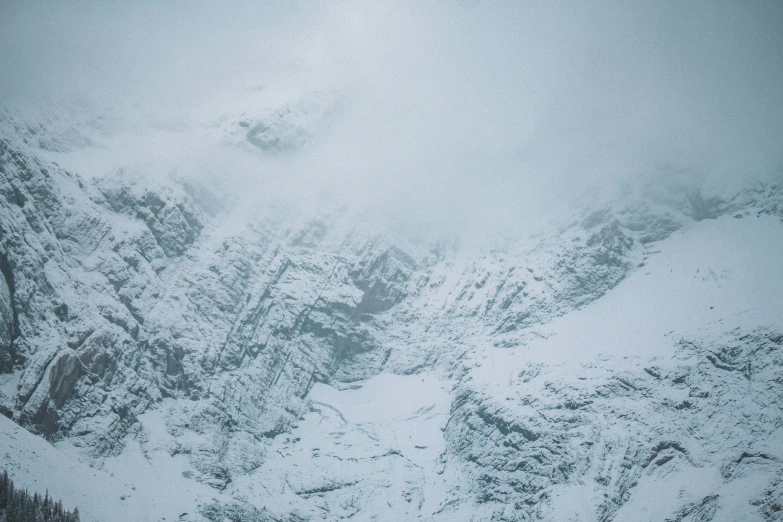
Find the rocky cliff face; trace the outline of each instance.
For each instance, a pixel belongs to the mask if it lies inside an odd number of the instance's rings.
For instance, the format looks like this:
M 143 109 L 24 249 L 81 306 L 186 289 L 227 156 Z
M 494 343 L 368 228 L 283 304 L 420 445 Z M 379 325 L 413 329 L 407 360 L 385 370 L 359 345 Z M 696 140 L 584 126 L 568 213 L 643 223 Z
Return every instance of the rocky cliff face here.
M 24 125 L 7 114 L 0 151 L 0 411 L 35 433 L 81 447 L 94 462 L 122 455 L 130 442 L 187 458 L 186 476 L 232 495 L 236 503 L 206 503 L 189 517 L 291 520 L 348 517 L 394 519 L 393 512 L 420 519 L 534 520 L 623 520 L 640 514 L 659 490 L 667 500 L 665 516 L 675 520 L 711 520 L 723 512 L 776 520 L 781 510 L 780 412 L 781 334 L 774 320 L 676 333 L 664 341 L 671 353 L 599 358 L 538 361 L 524 350 L 557 334 L 542 328 L 597 303 L 630 276 L 645 271 L 667 238 L 704 220 L 768 218 L 778 225 L 783 214 L 783 191 L 779 185 L 761 185 L 711 198 L 683 187 L 576 213 L 573 221 L 531 242 L 505 241 L 480 251 L 463 247 L 452 238 L 429 242 L 390 241 L 382 229 L 356 223 L 345 213 L 305 219 L 290 211 L 233 226 L 232 199 L 191 181 L 151 180 L 127 170 L 88 180 L 57 165 L 49 151 L 88 146 L 76 131 L 52 135 L 46 126 Z M 373 379 L 386 374 L 441 380 L 447 408 L 430 410 L 427 402 L 403 415 L 364 421 L 343 412 L 325 390 L 372 390 Z M 272 132 L 287 121 L 278 110 L 276 124 L 240 123 L 251 146 L 278 147 Z M 383 434 L 419 436 L 396 426 L 415 418 L 437 435 L 427 443 L 407 445 Z M 156 411 L 163 416 L 163 440 L 143 420 Z M 388 510 L 370 499 L 379 491 L 393 491 Z M 336 431 L 322 432 L 307 427 L 317 418 L 333 423 Z M 292 478 L 289 461 L 312 467 L 305 477 Z M 330 461 L 350 461 L 350 473 L 341 475 Z M 686 485 L 706 473 L 702 490 Z M 401 465 L 407 478 L 391 476 Z M 739 484 L 748 492 L 730 494 Z

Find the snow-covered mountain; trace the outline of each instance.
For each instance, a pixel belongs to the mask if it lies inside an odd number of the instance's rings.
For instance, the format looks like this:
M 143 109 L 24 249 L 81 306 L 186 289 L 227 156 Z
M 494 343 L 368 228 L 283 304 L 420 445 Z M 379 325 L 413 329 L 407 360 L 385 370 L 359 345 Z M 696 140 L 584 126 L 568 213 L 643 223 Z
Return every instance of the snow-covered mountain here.
M 15 480 L 78 505 L 83 520 L 628 520 L 782 520 L 783 504 L 783 185 L 772 180 L 721 190 L 688 183 L 639 186 L 579 208 L 550 227 L 476 245 L 449 234 L 404 233 L 342 208 L 309 212 L 277 205 L 273 210 L 248 207 L 238 195 L 174 168 L 157 156 L 140 165 L 127 160 L 148 141 L 217 147 L 250 157 L 272 157 L 308 146 L 329 124 L 342 101 L 335 93 L 318 93 L 295 101 L 147 127 L 115 111 L 6 109 L 0 116 L 0 397 L 3 464 Z

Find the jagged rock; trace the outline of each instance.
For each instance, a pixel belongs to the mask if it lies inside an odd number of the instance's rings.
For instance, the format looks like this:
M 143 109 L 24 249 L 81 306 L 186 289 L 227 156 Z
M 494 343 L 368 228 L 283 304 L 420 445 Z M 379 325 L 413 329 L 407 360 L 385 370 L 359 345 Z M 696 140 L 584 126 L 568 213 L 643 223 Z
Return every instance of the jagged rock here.
M 49 372 L 49 395 L 55 406 L 59 408 L 70 397 L 81 374 L 81 364 L 79 358 L 71 351 L 61 352 L 54 362 Z
M 653 260 L 659 243 L 697 222 L 727 217 L 783 216 L 783 191 L 779 184 L 755 185 L 731 196 L 682 190 L 587 210 L 559 229 L 537 237 L 534 243 L 505 242 L 477 251 L 465 250 L 452 238 L 391 242 L 381 230 L 357 225 L 339 214 L 304 220 L 292 213 L 263 214 L 228 229 L 223 226 L 234 219 L 229 198 L 193 181 L 147 178 L 142 172 L 122 171 L 86 180 L 47 160 L 38 149 L 65 150 L 89 143 L 86 130 L 77 136 L 41 123 L 0 139 L 0 412 L 53 440 L 66 439 L 93 457 L 110 458 L 137 446 L 152 460 L 158 452 L 182 459 L 187 476 L 235 498 L 237 503 L 208 503 L 190 514 L 195 519 L 301 520 L 383 513 L 363 485 L 392 493 L 411 517 L 448 520 L 466 516 L 481 520 L 585 519 L 622 520 L 648 488 L 665 488 L 668 478 L 715 469 L 720 478 L 708 492 L 672 491 L 666 516 L 675 520 L 710 519 L 722 511 L 727 489 L 744 476 L 764 478 L 751 507 L 771 521 L 780 513 L 781 456 L 768 448 L 779 440 L 783 336 L 765 324 L 750 324 L 717 334 L 711 329 L 672 335 L 672 357 L 638 360 L 615 355 L 602 360 L 549 362 L 517 361 L 497 368 L 502 387 L 478 378 L 488 353 L 508 353 L 524 360 L 526 347 L 553 334 L 542 327 L 600 301 Z M 439 439 L 444 452 L 422 466 L 410 453 L 430 451 L 428 443 L 376 447 L 379 437 L 360 422 L 350 424 L 339 411 L 333 412 L 333 444 L 349 453 L 312 454 L 313 470 L 299 473 L 292 484 L 271 462 L 270 448 L 297 454 L 297 440 L 289 440 L 303 419 L 329 416 L 310 397 L 315 386 L 360 390 L 381 373 L 439 378 L 454 383 Z M 300 148 L 312 132 L 299 119 L 323 118 L 331 104 L 322 103 L 245 117 L 234 131 L 260 151 Z M 264 506 L 242 488 L 257 472 L 270 470 L 262 479 L 270 506 Z M 298 507 L 273 502 L 278 486 L 292 496 Z M 572 493 L 584 511 L 560 514 Z M 425 406 L 399 422 L 430 420 Z M 721 283 L 722 274 L 704 274 L 692 275 Z M 2 128 L 22 128 L 15 115 Z M 151 413 L 160 413 L 158 424 L 143 420 Z
M 10 279 L 10 268 L 4 256 L 0 255 L 0 271 L 3 276 L 0 280 L 0 372 L 7 372 L 12 368 L 14 361 L 14 353 L 12 343 L 15 331 L 15 314 L 13 301 L 12 284 L 13 279 Z

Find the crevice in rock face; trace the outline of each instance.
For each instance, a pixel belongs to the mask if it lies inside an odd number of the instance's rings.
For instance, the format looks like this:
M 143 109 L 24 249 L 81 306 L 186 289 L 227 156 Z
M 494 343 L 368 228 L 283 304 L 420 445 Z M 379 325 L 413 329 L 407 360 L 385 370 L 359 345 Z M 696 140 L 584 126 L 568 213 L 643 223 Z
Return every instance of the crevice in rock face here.
M 0 281 L 0 298 L 7 303 L 0 302 L 0 373 L 11 371 L 18 357 L 14 345 L 14 340 L 19 336 L 18 315 L 14 303 L 14 295 L 15 291 L 11 265 L 6 254 L 0 252 L 0 271 L 3 277 Z M 6 306 L 9 310 L 3 310 Z M 2 235 L 2 231 L 0 231 L 0 238 Z
M 3 276 L 9 292 L 11 301 L 11 307 L 13 319 L 11 325 L 11 334 L 13 340 L 18 336 L 18 316 L 13 303 L 15 290 L 14 285 L 14 281 L 11 268 L 11 265 L 7 257 L 4 253 L 0 252 L 0 272 Z
M 527 441 L 532 442 L 538 439 L 539 436 L 530 430 L 508 421 L 497 415 L 495 415 L 489 411 L 485 407 L 481 407 L 477 410 L 477 414 L 485 424 L 495 427 L 504 437 L 510 433 L 520 433 Z
M 709 521 L 713 519 L 718 509 L 719 494 L 711 494 L 697 501 L 692 502 L 685 505 L 675 514 L 673 518 L 667 518 L 665 522 L 679 522 L 687 520 L 702 521 Z
M 57 433 L 59 427 L 58 423 L 59 419 L 58 413 L 55 407 L 51 404 L 49 400 L 44 400 L 30 423 L 34 426 L 34 430 L 48 440 L 50 440 L 56 432 Z
M 50 371 L 49 376 L 49 394 L 55 406 L 59 408 L 71 395 L 74 389 L 76 383 L 81 374 L 81 363 L 78 357 L 72 352 L 66 352 L 57 359 Z

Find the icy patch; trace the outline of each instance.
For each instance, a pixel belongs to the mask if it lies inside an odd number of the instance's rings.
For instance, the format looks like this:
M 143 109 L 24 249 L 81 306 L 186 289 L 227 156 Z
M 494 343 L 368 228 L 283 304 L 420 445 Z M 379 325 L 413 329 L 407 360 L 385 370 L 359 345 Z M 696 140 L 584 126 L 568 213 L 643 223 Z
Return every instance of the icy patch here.
M 762 216 L 757 218 L 737 219 L 726 217 L 700 222 L 655 245 L 646 264 L 601 298 L 582 309 L 568 314 L 537 330 L 540 336 L 524 348 L 511 351 L 491 349 L 481 367 L 472 373 L 473 378 L 485 382 L 498 382 L 531 362 L 553 365 L 593 361 L 601 357 L 625 357 L 641 359 L 670 358 L 680 338 L 711 332 L 725 332 L 738 327 L 750 330 L 761 325 L 780 329 L 783 325 L 783 271 L 779 262 L 783 257 L 783 223 L 775 217 Z
M 432 515 L 451 502 L 453 474 L 445 469 L 445 446 L 442 432 L 449 415 L 451 385 L 426 374 L 404 376 L 383 374 L 363 382 L 334 386 L 318 383 L 310 392 L 311 410 L 291 433 L 276 436 L 270 448 L 267 461 L 255 472 L 236 481 L 231 493 L 277 514 L 292 513 L 319 518 L 335 519 L 357 515 L 357 520 L 388 519 L 393 513 L 395 519 L 432 519 Z
M 783 279 L 780 261 L 783 257 L 783 225 L 778 218 L 765 216 L 755 219 L 735 219 L 728 217 L 700 222 L 658 244 L 659 252 L 652 253 L 647 263 L 605 296 L 582 310 L 565 316 L 541 330 L 545 338 L 532 343 L 524 358 L 544 362 L 556 363 L 567 360 L 592 358 L 599 354 L 639 356 L 671 355 L 675 343 L 666 336 L 673 332 L 678 335 L 694 334 L 702 327 L 712 325 L 727 330 L 740 326 L 751 328 L 759 325 L 780 326 L 783 307 Z

